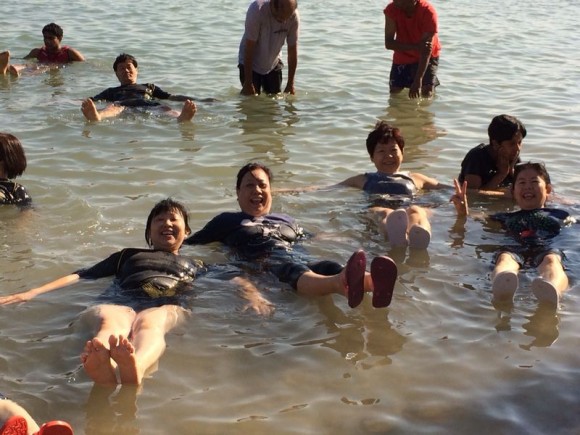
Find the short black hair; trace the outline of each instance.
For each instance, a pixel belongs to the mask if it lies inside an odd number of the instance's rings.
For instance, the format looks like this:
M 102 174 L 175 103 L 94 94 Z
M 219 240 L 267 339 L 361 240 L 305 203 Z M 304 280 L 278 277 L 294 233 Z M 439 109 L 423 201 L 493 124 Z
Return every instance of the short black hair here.
M 43 35 L 48 34 L 56 37 L 60 40 L 62 40 L 63 36 L 63 30 L 60 26 L 55 23 L 50 23 L 46 25 L 45 25 L 42 30 Z
M 503 141 L 510 140 L 518 131 L 522 134 L 522 138 L 526 138 L 527 132 L 525 126 L 520 120 L 515 117 L 510 115 L 503 114 L 494 117 L 491 122 L 488 128 L 488 133 L 490 144 L 495 140 L 498 144 Z
M 528 161 L 528 162 L 516 164 L 514 170 L 514 174 L 513 176 L 514 182 L 512 185 L 512 191 L 514 188 L 518 176 L 523 170 L 531 169 L 537 172 L 540 177 L 545 181 L 546 185 L 551 185 L 551 180 L 548 172 L 543 162 L 534 162 Z
M 181 203 L 171 198 L 167 198 L 160 201 L 154 206 L 149 215 L 147 220 L 145 232 L 145 239 L 148 245 L 152 247 L 151 238 L 151 224 L 154 218 L 160 214 L 172 211 L 178 211 L 182 216 L 184 220 L 185 226 L 186 234 L 190 234 L 191 230 L 188 223 L 188 213 L 186 207 Z
M 242 180 L 245 175 L 249 172 L 259 169 L 263 170 L 267 174 L 270 185 L 273 180 L 273 176 L 272 172 L 268 167 L 261 163 L 257 162 L 250 162 L 242 167 L 239 171 L 237 175 L 236 190 L 240 190 Z
M 13 135 L 12 134 L 0 132 L 0 163 L 2 163 L 8 179 L 12 179 L 23 174 L 27 166 L 27 161 L 25 153 L 20 140 Z
M 370 132 L 367 138 L 366 143 L 367 150 L 371 158 L 372 158 L 377 145 L 380 143 L 386 143 L 389 138 L 393 138 L 401 150 L 402 151 L 404 150 L 405 142 L 400 130 L 397 128 L 392 126 L 385 121 L 378 121 L 375 125 L 374 129 Z
M 136 67 L 134 68 L 138 68 L 138 64 L 136 58 L 133 56 L 129 54 L 125 53 L 120 53 L 122 54 L 118 55 L 114 62 L 113 67 L 113 69 L 116 73 L 116 69 L 119 63 L 130 61 Z

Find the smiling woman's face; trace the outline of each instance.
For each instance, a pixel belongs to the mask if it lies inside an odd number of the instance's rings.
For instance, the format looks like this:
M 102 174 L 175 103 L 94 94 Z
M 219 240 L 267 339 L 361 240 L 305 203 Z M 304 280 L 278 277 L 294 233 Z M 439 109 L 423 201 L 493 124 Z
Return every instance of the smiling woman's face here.
M 241 181 L 240 186 L 237 190 L 237 194 L 238 202 L 242 211 L 252 216 L 256 217 L 265 215 L 269 213 L 271 208 L 272 200 L 270 181 L 267 173 L 261 169 L 256 169 L 245 174 Z

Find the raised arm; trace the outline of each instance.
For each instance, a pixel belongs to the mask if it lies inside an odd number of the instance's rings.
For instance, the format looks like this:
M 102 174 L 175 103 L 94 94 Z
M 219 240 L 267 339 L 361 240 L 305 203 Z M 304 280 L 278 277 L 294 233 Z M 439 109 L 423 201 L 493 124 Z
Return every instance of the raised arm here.
M 0 305 L 6 305 L 14 303 L 23 302 L 27 301 L 41 294 L 53 291 L 66 286 L 70 285 L 79 281 L 81 277 L 77 274 L 70 274 L 36 288 L 31 289 L 27 291 L 6 296 L 0 297 Z
M 467 216 L 469 213 L 468 207 L 467 192 L 467 183 L 465 180 L 461 185 L 457 179 L 454 179 L 455 193 L 450 199 L 450 202 L 453 202 L 457 212 L 458 216 Z

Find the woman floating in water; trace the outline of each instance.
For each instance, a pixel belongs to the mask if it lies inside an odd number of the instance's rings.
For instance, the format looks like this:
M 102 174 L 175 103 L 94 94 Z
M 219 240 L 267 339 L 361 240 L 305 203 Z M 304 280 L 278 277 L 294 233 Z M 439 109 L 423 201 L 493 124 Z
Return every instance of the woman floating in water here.
M 189 299 L 194 281 L 203 266 L 200 262 L 179 254 L 179 250 L 185 237 L 190 234 L 187 211 L 183 205 L 171 199 L 166 199 L 156 204 L 150 213 L 146 225 L 145 238 L 151 249 L 127 248 L 113 254 L 106 259 L 87 269 L 82 269 L 36 288 L 0 298 L 0 305 L 27 301 L 37 296 L 75 283 L 82 279 L 95 279 L 114 275 L 118 283 L 118 291 L 107 302 L 89 309 L 89 315 L 95 320 L 97 332 L 94 338 L 86 343 L 81 359 L 87 373 L 96 384 L 141 384 L 146 370 L 159 360 L 166 347 L 165 334 L 182 322 L 188 313 Z

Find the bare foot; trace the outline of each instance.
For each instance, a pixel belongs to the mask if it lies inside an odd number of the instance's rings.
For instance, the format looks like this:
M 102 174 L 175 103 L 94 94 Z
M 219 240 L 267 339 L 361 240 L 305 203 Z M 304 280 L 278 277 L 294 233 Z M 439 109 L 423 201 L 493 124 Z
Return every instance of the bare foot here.
M 189 121 L 193 118 L 197 110 L 196 106 L 194 102 L 190 100 L 186 100 L 184 103 L 182 110 L 180 114 L 177 119 L 178 122 L 182 122 Z
M 0 74 L 5 76 L 8 71 L 9 64 L 10 58 L 10 52 L 8 51 L 3 51 L 5 52 L 0 52 Z
M 111 357 L 117 364 L 119 369 L 121 384 L 134 384 L 139 385 L 142 380 L 142 375 L 140 375 L 135 357 L 135 350 L 131 342 L 120 334 L 118 340 L 113 334 L 109 339 Z
M 98 338 L 94 338 L 94 339 L 87 341 L 83 352 L 81 355 L 81 360 L 85 370 L 89 376 L 95 383 L 104 385 L 117 384 L 117 380 L 114 368 L 111 363 L 111 357 L 109 351 Z
M 87 120 L 92 121 L 101 121 L 101 117 L 93 101 L 89 98 L 82 101 L 81 110 Z

